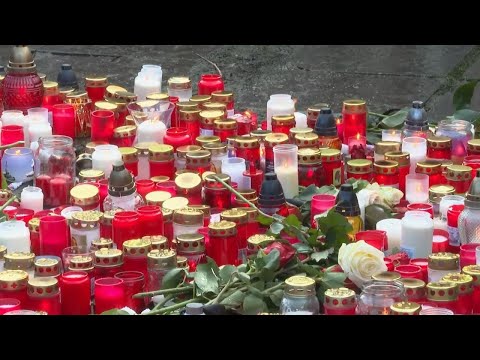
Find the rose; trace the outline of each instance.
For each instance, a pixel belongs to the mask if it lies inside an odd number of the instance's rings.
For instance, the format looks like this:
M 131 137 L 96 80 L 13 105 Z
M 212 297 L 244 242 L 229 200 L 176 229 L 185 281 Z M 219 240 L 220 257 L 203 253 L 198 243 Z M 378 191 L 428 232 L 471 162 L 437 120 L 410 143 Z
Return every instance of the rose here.
M 281 268 L 282 267 L 286 265 L 294 256 L 296 252 L 296 250 L 292 245 L 284 243 L 278 242 L 273 242 L 263 249 L 264 254 L 269 254 L 271 251 L 275 249 L 279 251 L 280 255 L 280 260 L 279 264 Z
M 359 287 L 361 287 L 364 282 L 371 280 L 372 275 L 388 270 L 384 262 L 384 253 L 361 240 L 357 242 L 348 244 L 343 244 L 339 250 L 338 258 L 338 262 L 349 279 Z

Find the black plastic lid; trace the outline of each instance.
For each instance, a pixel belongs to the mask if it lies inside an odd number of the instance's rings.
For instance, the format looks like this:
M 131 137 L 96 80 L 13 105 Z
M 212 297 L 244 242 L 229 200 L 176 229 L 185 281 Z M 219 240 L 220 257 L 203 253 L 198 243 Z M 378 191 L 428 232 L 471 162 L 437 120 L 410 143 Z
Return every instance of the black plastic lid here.
M 70 64 L 63 64 L 61 65 L 61 69 L 59 72 L 57 76 L 57 81 L 59 85 L 59 87 L 70 87 L 75 89 L 76 91 L 78 88 L 78 83 L 77 78 L 75 73 L 72 69 L 72 65 Z
M 465 206 L 469 208 L 480 209 L 480 169 L 476 171 L 476 176 L 471 183 L 469 189 L 466 194 L 465 200 L 464 202 Z
M 335 117 L 332 112 L 331 108 L 321 108 L 320 112 L 315 125 L 314 131 L 317 135 L 322 136 L 338 136 Z
M 286 202 L 282 186 L 278 179 L 276 174 L 272 172 L 266 173 L 261 188 L 258 201 L 260 207 L 279 207 L 285 204 Z
M 131 174 L 125 167 L 124 162 L 120 160 L 113 164 L 113 169 L 111 173 L 109 178 L 108 189 L 108 193 L 112 196 L 116 197 L 125 196 L 133 194 L 136 190 L 135 182 Z
M 361 213 L 357 197 L 353 189 L 353 184 L 342 184 L 339 193 L 337 194 L 335 210 L 338 213 L 345 216 L 360 216 Z
M 62 64 L 61 66 L 61 70 L 71 70 L 72 68 L 71 64 Z
M 416 126 L 423 126 L 427 125 L 428 121 L 427 118 L 427 114 L 424 108 L 424 103 L 421 101 L 413 101 L 412 106 L 407 115 L 406 122 L 406 124 Z

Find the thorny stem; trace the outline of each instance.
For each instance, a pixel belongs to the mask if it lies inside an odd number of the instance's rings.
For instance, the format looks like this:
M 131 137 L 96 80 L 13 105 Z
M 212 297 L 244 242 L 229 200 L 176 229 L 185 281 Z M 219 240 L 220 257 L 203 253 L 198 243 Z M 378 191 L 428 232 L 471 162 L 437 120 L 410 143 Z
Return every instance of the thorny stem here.
M 158 295 L 176 294 L 185 293 L 191 291 L 193 287 L 191 286 L 186 286 L 188 287 L 176 288 L 166 289 L 149 292 L 138 293 L 133 296 L 133 298 L 137 298 L 148 297 Z
M 159 315 L 171 312 L 181 308 L 185 306 L 190 303 L 195 302 L 201 301 L 203 298 L 199 297 L 196 297 L 177 304 L 147 313 L 146 315 Z
M 267 295 L 272 292 L 276 290 L 280 289 L 284 286 L 284 282 L 282 280 L 282 282 L 263 291 L 262 294 Z
M 0 146 L 0 150 L 3 150 L 18 146 L 22 146 L 26 143 L 23 141 L 17 141 L 17 142 L 6 145 L 4 145 Z
M 221 77 L 223 78 L 222 72 L 221 71 L 217 65 L 213 62 L 209 60 L 201 55 L 197 53 L 194 53 L 202 59 L 206 61 L 215 67 L 215 68 Z
M 217 297 L 207 303 L 207 305 L 216 304 L 220 301 L 222 297 L 225 293 L 230 287 L 234 281 L 235 277 L 236 277 L 236 273 L 232 273 L 228 281 L 224 287 L 220 292 Z
M 164 299 L 163 299 L 156 305 L 155 306 L 152 310 L 153 311 L 159 310 L 160 308 L 173 298 L 174 298 L 174 294 L 171 294 L 166 296 L 165 295 Z

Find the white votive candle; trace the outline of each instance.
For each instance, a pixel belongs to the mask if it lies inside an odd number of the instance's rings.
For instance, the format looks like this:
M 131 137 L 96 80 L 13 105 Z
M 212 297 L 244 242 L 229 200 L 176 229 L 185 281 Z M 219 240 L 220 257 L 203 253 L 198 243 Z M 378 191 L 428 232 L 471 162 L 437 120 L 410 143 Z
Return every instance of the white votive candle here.
M 427 258 L 432 253 L 433 231 L 434 228 L 433 221 L 427 212 L 417 211 L 407 211 L 402 219 L 401 250 L 406 252 L 410 258 Z
M 300 128 L 306 128 L 308 127 L 307 122 L 307 115 L 303 113 L 299 112 L 294 112 L 295 120 L 295 127 Z
M 272 95 L 267 103 L 267 130 L 272 130 L 271 124 L 271 120 L 272 116 L 279 115 L 286 115 L 291 114 L 295 112 L 295 104 L 291 96 L 287 94 L 276 94 Z
M 166 131 L 166 126 L 162 121 L 156 120 L 147 120 L 138 125 L 137 134 L 136 143 L 148 142 L 152 142 L 163 143 L 163 139 Z
M 426 158 L 427 148 L 427 144 L 426 139 L 419 137 L 408 137 L 403 139 L 402 144 L 402 151 L 410 153 L 410 173 L 413 174 L 415 173 L 416 165 L 419 161 L 424 161 Z
M 402 131 L 401 130 L 391 129 L 386 129 L 382 130 L 382 141 L 391 141 L 400 143 L 402 142 L 401 135 Z
M 29 230 L 26 225 L 23 221 L 12 220 L 0 223 L 0 245 L 6 246 L 8 253 L 19 252 L 23 252 L 30 253 L 30 234 Z
M 100 145 L 96 146 L 94 151 L 92 154 L 92 168 L 96 170 L 102 170 L 105 174 L 105 178 L 109 178 L 110 173 L 112 172 L 113 166 L 114 161 L 122 161 L 122 156 L 117 146 L 113 145 Z
M 231 179 L 231 182 L 234 182 L 238 184 L 238 190 L 245 190 L 250 189 L 251 185 L 250 178 L 243 175 L 246 169 L 245 159 L 234 157 L 231 158 L 227 158 L 222 160 L 221 169 L 222 167 L 222 173 L 229 175 Z
M 429 177 L 425 174 L 421 174 L 413 173 L 406 176 L 406 200 L 410 203 L 424 203 L 428 202 L 429 196 Z
M 5 110 L 2 114 L 1 119 L 3 126 L 12 125 L 16 125 L 23 126 L 25 117 L 22 111 L 18 110 Z
M 388 219 L 384 219 L 377 222 L 376 226 L 376 230 L 385 231 L 387 234 L 388 250 L 390 253 L 395 250 L 400 250 L 402 224 L 400 219 L 395 219 L 392 218 Z
M 298 148 L 296 145 L 288 144 L 280 144 L 273 147 L 274 157 L 274 170 L 282 186 L 285 198 L 287 199 L 291 199 L 299 194 L 298 171 Z
M 40 187 L 27 186 L 22 190 L 21 195 L 21 208 L 33 210 L 36 213 L 43 210 L 44 195 Z

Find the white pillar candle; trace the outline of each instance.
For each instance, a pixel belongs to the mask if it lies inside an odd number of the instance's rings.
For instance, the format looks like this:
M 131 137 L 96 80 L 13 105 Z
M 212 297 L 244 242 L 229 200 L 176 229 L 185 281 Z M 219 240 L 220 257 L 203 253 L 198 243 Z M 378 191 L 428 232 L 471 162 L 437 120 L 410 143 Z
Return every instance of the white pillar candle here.
M 30 146 L 29 131 L 30 126 L 41 123 L 48 124 L 48 120 L 43 117 L 39 116 L 31 116 L 29 115 L 24 118 L 23 128 L 24 132 L 24 136 L 25 146 L 28 147 Z
M 31 209 L 36 213 L 43 210 L 44 195 L 42 191 L 39 187 L 27 186 L 22 190 L 21 195 L 21 208 L 26 209 Z
M 160 77 L 156 71 L 142 68 L 135 79 L 134 84 L 134 92 L 137 96 L 138 101 L 144 101 L 148 95 L 161 92 L 161 67 L 160 70 Z
M 275 94 L 270 96 L 270 99 L 267 103 L 267 130 L 272 130 L 271 123 L 271 117 L 275 115 L 287 115 L 295 113 L 295 104 L 291 96 L 286 94 Z
M 410 258 L 427 258 L 432 253 L 433 231 L 434 228 L 433 221 L 427 212 L 417 211 L 407 211 L 402 219 L 401 242 L 401 250 L 407 253 Z
M 388 218 L 390 219 L 384 219 L 377 222 L 376 226 L 376 230 L 381 230 L 387 232 L 388 252 L 390 253 L 395 250 L 400 250 L 401 237 L 402 231 L 402 221 L 399 219 Z
M 299 193 L 298 172 L 298 148 L 296 145 L 288 144 L 280 144 L 273 147 L 274 157 L 274 170 L 282 186 L 284 194 L 286 199 L 291 199 Z
M 300 112 L 294 112 L 295 120 L 295 127 L 300 128 L 306 128 L 308 127 L 307 122 L 307 115 Z
M 231 179 L 231 182 L 237 182 L 239 190 L 246 190 L 251 187 L 251 183 L 250 178 L 243 175 L 246 169 L 245 159 L 234 157 L 230 158 L 224 159 L 223 158 L 221 167 L 222 169 L 222 173 L 229 175 Z
M 416 165 L 419 161 L 424 161 L 426 158 L 427 148 L 427 144 L 426 139 L 419 137 L 408 137 L 403 139 L 402 144 L 402 151 L 410 153 L 410 173 L 413 174 L 415 173 Z
M 136 143 L 147 142 L 152 142 L 163 143 L 163 139 L 166 131 L 166 126 L 162 121 L 156 120 L 147 120 L 138 125 L 137 132 Z
M 382 131 L 382 141 L 391 141 L 401 143 L 402 141 L 401 137 L 402 133 L 402 131 L 401 130 L 391 129 L 385 129 L 383 130 Z
M 96 170 L 102 170 L 105 174 L 105 178 L 109 178 L 111 172 L 113 168 L 113 162 L 122 160 L 122 156 L 117 146 L 113 145 L 100 145 L 96 146 L 94 151 L 92 154 L 92 168 Z
M 18 110 L 5 110 L 2 114 L 1 119 L 3 126 L 12 125 L 16 125 L 23 126 L 25 117 L 22 111 Z
M 12 220 L 0 223 L 0 245 L 3 245 L 7 247 L 7 253 L 19 252 L 23 252 L 30 253 L 30 234 L 29 230 L 26 225 L 23 221 Z
M 428 202 L 429 196 L 429 177 L 425 174 L 421 174 L 413 173 L 406 176 L 406 200 L 410 203 L 424 203 Z
M 43 122 L 37 122 L 30 124 L 28 128 L 30 147 L 34 152 L 38 146 L 38 141 L 40 137 L 51 136 L 52 134 L 52 129 L 50 125 L 50 124 Z

